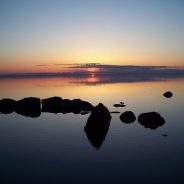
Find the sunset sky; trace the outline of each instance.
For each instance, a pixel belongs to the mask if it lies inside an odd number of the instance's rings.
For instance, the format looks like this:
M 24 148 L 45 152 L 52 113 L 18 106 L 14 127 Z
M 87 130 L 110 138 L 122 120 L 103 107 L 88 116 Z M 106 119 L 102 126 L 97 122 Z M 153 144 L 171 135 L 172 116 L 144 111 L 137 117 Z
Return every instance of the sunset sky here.
M 126 65 L 157 65 L 184 66 L 184 5 L 184 0 L 0 0 L 0 72 L 3 73 L 55 71 L 57 72 L 62 70 L 62 65 L 54 65 L 57 64 L 84 63 L 98 62 L 103 64 Z M 35 65 L 48 65 L 38 67 Z

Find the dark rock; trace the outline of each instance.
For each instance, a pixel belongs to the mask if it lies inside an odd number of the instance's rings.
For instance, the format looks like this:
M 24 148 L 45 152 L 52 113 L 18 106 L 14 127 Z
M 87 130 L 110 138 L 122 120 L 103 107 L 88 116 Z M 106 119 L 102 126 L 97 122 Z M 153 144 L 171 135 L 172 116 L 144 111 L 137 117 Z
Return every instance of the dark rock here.
M 115 104 L 112 106 L 117 107 L 125 107 L 126 105 L 119 103 L 121 104 Z
M 108 131 L 110 124 L 111 116 L 108 109 L 101 103 L 100 103 L 92 110 L 91 114 L 88 119 L 87 122 L 86 126 L 84 128 L 85 131 L 89 140 L 94 147 L 99 148 L 104 140 Z
M 8 114 L 13 112 L 15 109 L 15 105 L 16 101 L 15 100 L 6 98 L 7 99 L 4 99 L 0 100 L 0 112 L 4 114 Z
M 41 100 L 39 98 L 31 97 L 27 97 L 29 98 L 25 98 L 16 102 L 15 108 L 15 112 L 24 116 L 29 117 L 39 117 L 41 113 Z
M 30 111 L 16 110 L 16 113 L 26 117 L 36 118 L 40 116 L 41 114 L 41 110 L 31 111 Z
M 72 112 L 76 114 L 80 113 L 80 110 L 76 109 L 74 111 L 73 106 L 73 104 L 71 100 L 67 99 L 63 99 L 61 102 L 60 107 L 60 112 L 64 114 L 68 113 L 72 113 Z
M 78 108 L 82 110 L 83 111 L 90 111 L 94 108 L 92 104 L 88 102 L 84 101 L 83 101 L 80 99 L 74 99 L 73 101 L 72 99 L 73 106 L 74 108 Z
M 59 113 L 61 111 L 61 107 L 62 99 L 61 97 L 50 97 L 52 98 L 43 99 L 42 102 L 42 111 L 44 112 Z
M 91 111 L 83 111 L 79 114 L 84 115 L 89 114 Z
M 64 99 L 63 101 L 62 99 L 61 106 L 61 112 L 63 113 L 67 113 L 72 112 L 76 114 L 78 114 L 82 112 L 83 111 L 90 111 L 94 108 L 93 105 L 88 102 L 80 100 L 81 99 L 68 100 L 70 99 Z
M 125 111 L 125 112 L 121 114 L 120 118 L 122 122 L 127 123 L 133 123 L 136 119 L 136 118 L 133 112 L 131 111 Z
M 172 92 L 168 91 L 164 93 L 163 96 L 167 98 L 171 98 L 173 96 Z
M 70 108 L 70 110 L 72 106 L 73 108 L 73 104 L 71 100 L 67 99 L 63 99 L 61 103 L 61 108 Z
M 20 112 L 21 111 L 35 111 L 33 112 L 37 111 L 41 111 L 41 100 L 39 98 L 31 97 L 27 97 L 29 98 L 25 98 L 16 102 L 15 109 L 15 110 Z
M 165 121 L 164 119 L 159 113 L 155 112 L 149 112 L 147 113 L 143 113 L 138 116 L 138 122 L 146 128 L 155 129 L 159 127 L 164 125 Z
M 91 111 L 93 109 L 93 105 L 88 102 L 80 100 L 81 99 L 68 100 L 70 99 L 63 99 L 59 97 L 50 97 L 52 98 L 44 99 L 42 101 L 42 111 L 45 112 L 59 113 L 60 112 L 64 114 L 67 113 L 73 113 L 78 114 L 82 111 Z

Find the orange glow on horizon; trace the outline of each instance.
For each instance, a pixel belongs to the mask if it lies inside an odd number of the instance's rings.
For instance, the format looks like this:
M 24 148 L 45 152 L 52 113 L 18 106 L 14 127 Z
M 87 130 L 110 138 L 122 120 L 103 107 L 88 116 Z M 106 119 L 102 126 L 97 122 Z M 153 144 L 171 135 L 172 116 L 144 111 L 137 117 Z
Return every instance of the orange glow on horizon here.
M 82 64 L 91 63 L 91 62 L 104 64 L 115 65 L 125 65 L 156 66 L 164 65 L 165 66 L 184 67 L 184 56 L 179 55 L 155 53 L 122 52 L 114 51 L 109 52 L 105 51 L 101 51 L 87 52 L 85 53 L 81 51 L 71 52 L 67 52 L 62 54 L 58 51 L 53 53 L 48 53 L 41 57 L 41 53 L 38 55 L 31 55 L 15 57 L 12 54 L 11 58 L 7 57 L 0 57 L 0 73 L 30 73 L 53 72 L 62 72 L 68 70 L 63 64 L 73 64 L 77 63 Z M 98 68 L 88 68 L 88 72 L 97 72 Z

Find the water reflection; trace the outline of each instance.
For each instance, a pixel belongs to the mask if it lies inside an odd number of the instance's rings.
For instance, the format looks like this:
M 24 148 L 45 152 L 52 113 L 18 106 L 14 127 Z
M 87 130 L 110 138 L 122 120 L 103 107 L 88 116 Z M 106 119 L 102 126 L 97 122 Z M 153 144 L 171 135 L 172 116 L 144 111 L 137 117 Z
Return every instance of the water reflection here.
M 91 113 L 84 128 L 84 130 L 90 143 L 96 148 L 99 149 L 104 141 L 110 127 L 111 115 L 108 109 L 101 103 L 94 107 L 91 103 L 78 99 L 71 100 L 67 99 L 63 99 L 60 97 L 55 96 L 55 97 L 46 98 L 41 100 L 41 99 L 34 97 L 28 97 L 17 101 L 10 99 L 4 99 L 0 100 L 0 113 L 5 114 L 15 112 L 23 116 L 33 118 L 38 118 L 41 114 L 41 112 L 60 113 L 66 114 L 67 113 L 71 113 L 84 115 L 90 113 Z M 164 125 L 165 121 L 163 117 L 158 113 L 156 112 L 150 112 L 146 113 L 143 113 L 138 116 L 138 120 L 139 124 L 145 128 L 156 129 Z M 120 115 L 120 119 L 123 123 L 127 124 L 135 122 L 136 118 L 135 114 L 131 111 L 126 111 Z M 124 105 L 123 101 L 118 105 Z
M 92 65 L 84 65 L 68 67 L 68 70 L 64 72 L 60 73 L 36 73 L 14 74 L 0 74 L 0 80 L 5 79 L 14 79 L 47 78 L 51 79 L 52 78 L 59 78 L 66 82 L 67 83 L 76 83 L 90 85 L 104 84 L 109 83 L 130 82 L 134 82 L 163 81 L 171 79 L 175 79 L 184 78 L 184 69 L 182 68 L 171 68 L 164 66 L 133 66 L 111 65 L 106 65 L 94 64 Z

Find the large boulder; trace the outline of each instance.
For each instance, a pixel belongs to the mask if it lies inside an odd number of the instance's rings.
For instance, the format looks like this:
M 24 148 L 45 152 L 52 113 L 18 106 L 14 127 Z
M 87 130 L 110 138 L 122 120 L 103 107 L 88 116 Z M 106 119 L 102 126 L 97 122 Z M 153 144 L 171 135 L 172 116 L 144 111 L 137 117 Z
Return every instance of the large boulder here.
M 15 105 L 16 101 L 12 99 L 7 98 L 5 99 L 0 100 L 0 112 L 4 114 L 12 113 L 15 109 Z
M 165 121 L 164 119 L 159 113 L 155 112 L 149 112 L 147 113 L 143 113 L 138 116 L 138 122 L 146 128 L 155 129 L 159 127 L 164 125 Z
M 136 117 L 132 111 L 125 111 L 125 112 L 121 114 L 120 118 L 122 122 L 127 123 L 133 123 L 136 119 Z
M 102 144 L 102 143 L 104 140 L 108 131 L 110 124 L 111 116 L 109 110 L 101 103 L 100 103 L 92 110 L 91 114 L 88 119 L 87 122 L 86 127 L 85 125 L 84 130 L 86 133 L 88 138 L 92 145 L 98 149 Z
M 49 97 L 51 98 L 42 99 L 42 111 L 44 112 L 59 113 L 61 111 L 61 107 L 62 99 L 61 97 Z
M 33 111 L 31 112 L 35 111 L 33 112 L 37 111 L 41 111 L 41 100 L 39 98 L 33 97 L 29 97 L 22 99 L 16 102 L 15 109 L 15 111 L 20 111 L 18 112 L 23 111 L 21 112 L 25 111 L 23 112 Z
M 164 93 L 163 96 L 167 98 L 171 98 L 173 96 L 172 92 L 168 91 Z

